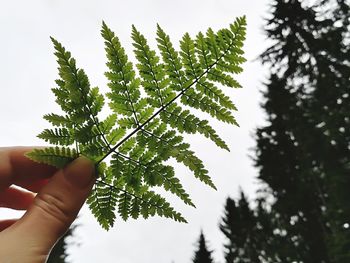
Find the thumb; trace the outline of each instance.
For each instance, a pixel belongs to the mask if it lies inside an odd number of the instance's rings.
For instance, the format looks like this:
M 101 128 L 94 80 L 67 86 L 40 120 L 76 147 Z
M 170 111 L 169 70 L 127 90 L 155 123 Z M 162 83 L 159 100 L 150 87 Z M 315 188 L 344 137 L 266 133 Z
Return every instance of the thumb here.
M 22 218 L 17 223 L 16 232 L 21 234 L 22 237 L 30 238 L 33 243 L 45 250 L 49 251 L 55 243 L 65 232 L 74 220 L 89 194 L 94 182 L 94 166 L 91 161 L 84 157 L 80 157 L 74 161 L 64 169 L 58 171 L 42 189 L 35 198 L 33 204 Z

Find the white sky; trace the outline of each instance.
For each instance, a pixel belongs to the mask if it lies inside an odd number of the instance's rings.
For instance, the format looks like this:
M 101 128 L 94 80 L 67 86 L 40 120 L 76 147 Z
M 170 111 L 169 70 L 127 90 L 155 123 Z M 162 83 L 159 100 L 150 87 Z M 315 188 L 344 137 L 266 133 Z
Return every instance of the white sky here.
M 244 66 L 244 72 L 238 78 L 244 88 L 239 90 L 228 90 L 239 110 L 236 117 L 240 124 L 240 128 L 230 126 L 213 121 L 212 125 L 227 142 L 231 149 L 229 153 L 219 149 L 211 142 L 199 136 L 186 137 L 191 140 L 193 148 L 206 165 L 219 191 L 212 190 L 193 178 L 189 171 L 179 164 L 175 170 L 195 202 L 197 209 L 187 207 L 175 198 L 167 195 L 174 206 L 183 213 L 189 223 L 182 224 L 161 218 L 123 222 L 119 219 L 114 228 L 108 232 L 101 229 L 86 207 L 82 210 L 76 235 L 81 245 L 70 250 L 72 262 L 162 263 L 167 262 L 191 262 L 195 243 L 202 227 L 217 262 L 223 262 L 222 244 L 224 240 L 218 228 L 218 223 L 222 215 L 224 202 L 228 196 L 236 197 L 240 186 L 252 199 L 258 186 L 255 178 L 256 172 L 248 155 L 253 155 L 251 148 L 255 145 L 252 136 L 255 128 L 264 122 L 264 116 L 259 107 L 261 100 L 259 90 L 264 79 L 264 72 L 259 62 L 253 61 L 266 47 L 262 33 L 263 18 L 267 10 L 267 0 L 181 0 L 175 1 L 157 0 L 141 1 L 51 0 L 39 0 L 25 1 L 0 1 L 0 118 L 1 122 L 0 139 L 0 146 L 21 145 L 46 145 L 35 136 L 50 125 L 41 119 L 43 114 L 58 111 L 50 88 L 54 87 L 54 81 L 57 77 L 56 64 L 49 36 L 54 36 L 76 57 L 78 66 L 85 69 L 93 86 L 98 86 L 105 92 L 106 81 L 102 73 L 106 70 L 103 42 L 99 34 L 101 20 L 105 21 L 119 37 L 130 56 L 133 56 L 130 38 L 131 24 L 135 25 L 146 37 L 154 47 L 156 24 L 158 22 L 174 41 L 178 41 L 186 30 L 193 35 L 200 30 L 204 31 L 209 27 L 219 29 L 233 22 L 236 16 L 247 15 L 248 27 L 248 35 L 245 47 L 247 62 Z M 8 211 L 0 210 L 0 217 L 8 216 Z

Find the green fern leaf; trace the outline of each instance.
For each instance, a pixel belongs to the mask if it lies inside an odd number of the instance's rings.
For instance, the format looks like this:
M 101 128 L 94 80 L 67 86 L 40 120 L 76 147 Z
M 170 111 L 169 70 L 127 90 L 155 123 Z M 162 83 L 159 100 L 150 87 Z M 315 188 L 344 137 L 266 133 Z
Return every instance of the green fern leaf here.
M 55 126 L 65 126 L 69 127 L 71 123 L 71 122 L 67 117 L 56 114 L 46 114 L 48 115 L 44 115 L 43 118 L 48 121 Z
M 103 22 L 101 32 L 104 40 L 108 69 L 105 75 L 108 81 L 109 92 L 105 95 L 101 94 L 98 87 L 91 88 L 89 80 L 84 71 L 77 67 L 75 59 L 71 55 L 59 42 L 52 38 L 58 65 L 59 78 L 53 91 L 62 112 L 47 114 L 43 117 L 55 127 L 42 131 L 38 136 L 56 147 L 32 150 L 27 156 L 33 160 L 61 168 L 79 156 L 85 156 L 95 163 L 97 170 L 97 181 L 87 202 L 92 212 L 103 228 L 108 229 L 114 225 L 118 215 L 123 220 L 142 217 L 146 218 L 157 215 L 181 222 L 186 222 L 182 215 L 174 209 L 166 199 L 153 191 L 157 187 L 161 187 L 180 198 L 186 205 L 195 206 L 176 175 L 173 167 L 166 162 L 171 158 L 189 169 L 197 179 L 216 189 L 203 163 L 190 148 L 182 134 L 201 134 L 213 141 L 219 147 L 228 150 L 228 146 L 206 119 L 200 119 L 192 109 L 197 109 L 216 119 L 229 124 L 238 125 L 233 114 L 237 109 L 223 89 L 224 87 L 237 88 L 241 87 L 234 76 L 242 71 L 241 64 L 245 62 L 242 49 L 245 38 L 246 17 L 241 17 L 227 28 L 215 32 L 209 28 L 205 34 L 200 32 L 193 40 L 187 32 L 180 41 L 180 51 L 176 50 L 169 37 L 159 25 L 157 25 L 157 44 L 160 54 L 149 46 L 146 38 L 133 26 L 132 33 L 134 52 L 137 61 L 135 70 L 116 34 Z M 106 98 L 111 111 L 106 118 L 101 118 L 100 114 L 103 110 Z
M 134 52 L 138 61 L 137 67 L 139 70 L 140 75 L 142 79 L 142 84 L 146 91 L 149 96 L 149 101 L 152 105 L 156 107 L 160 107 L 168 103 L 171 99 L 175 97 L 175 93 L 173 93 L 171 89 L 167 89 L 168 84 L 169 80 L 165 78 L 165 73 L 162 66 L 159 62 L 161 62 L 155 51 L 150 49 L 150 47 L 148 46 L 146 38 L 133 26 L 132 31 L 132 38 L 134 41 L 133 46 L 135 47 Z
M 37 136 L 40 138 L 45 140 L 46 141 L 52 143 L 50 144 L 63 145 L 70 145 L 74 143 L 74 140 L 69 130 L 65 128 L 56 128 L 54 129 L 46 129 L 41 133 Z
M 123 220 L 126 221 L 128 218 L 130 214 L 130 206 L 131 198 L 126 192 L 122 194 L 119 197 L 118 211 Z
M 116 219 L 115 212 L 115 207 L 117 200 L 117 193 L 114 188 L 104 184 L 97 182 L 94 187 L 87 201 L 87 203 L 93 215 L 95 216 L 102 227 L 107 230 L 114 225 L 115 217 Z
M 62 168 L 72 161 L 76 158 L 78 157 L 77 152 L 73 149 L 61 147 L 50 147 L 48 148 L 38 149 L 34 149 L 34 150 L 26 154 L 27 157 L 36 162 L 48 164 L 54 166 L 58 168 Z
M 187 221 L 183 218 L 181 214 L 175 211 L 165 199 L 158 194 L 157 194 L 152 191 L 146 191 L 140 198 L 141 202 L 140 207 L 141 205 L 141 214 L 142 214 L 144 218 L 148 218 L 149 216 L 153 216 L 156 214 L 163 217 L 174 219 L 175 221 L 187 223 Z

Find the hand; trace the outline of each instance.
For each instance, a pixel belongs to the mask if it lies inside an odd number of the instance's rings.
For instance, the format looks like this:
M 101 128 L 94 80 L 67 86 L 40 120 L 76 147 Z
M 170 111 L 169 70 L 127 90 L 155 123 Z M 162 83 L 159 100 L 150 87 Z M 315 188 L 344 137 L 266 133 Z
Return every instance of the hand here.
M 64 234 L 76 217 L 90 192 L 94 182 L 94 166 L 89 160 L 83 157 L 78 158 L 65 168 L 60 171 L 50 166 L 33 162 L 23 155 L 32 149 L 27 147 L 17 147 L 15 148 L 0 148 L 0 207 L 5 207 L 20 210 L 27 210 L 23 217 L 17 220 L 0 220 L 0 261 L 6 263 L 40 263 L 45 262 L 51 249 L 59 238 Z M 16 188 L 10 185 L 16 185 L 26 189 L 27 191 Z

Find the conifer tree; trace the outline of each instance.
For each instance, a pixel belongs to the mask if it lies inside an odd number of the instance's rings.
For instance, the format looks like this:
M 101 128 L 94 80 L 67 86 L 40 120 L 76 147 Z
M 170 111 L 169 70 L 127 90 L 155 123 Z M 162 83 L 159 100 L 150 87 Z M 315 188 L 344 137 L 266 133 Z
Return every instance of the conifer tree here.
M 267 184 L 275 200 L 272 208 L 274 216 L 278 218 L 279 225 L 275 226 L 285 237 L 285 242 L 289 242 L 292 246 L 289 250 L 289 261 L 306 262 L 350 262 L 349 248 L 350 232 L 345 226 L 349 222 L 350 198 L 349 186 L 350 182 L 349 172 L 350 154 L 349 96 L 350 90 L 350 54 L 348 45 L 349 5 L 346 1 L 336 1 L 326 0 L 317 2 L 312 6 L 304 1 L 292 0 L 273 1 L 272 16 L 267 22 L 266 30 L 267 36 L 275 42 L 262 56 L 263 62 L 269 65 L 271 74 L 264 93 L 265 99 L 263 106 L 268 115 L 268 125 L 257 130 L 257 151 L 256 164 L 260 171 L 259 178 Z
M 225 206 L 224 213 L 219 226 L 221 231 L 225 237 L 224 249 L 225 261 L 227 263 L 264 262 L 264 263 L 291 262 L 294 254 L 294 247 L 289 245 L 291 244 L 285 240 L 285 231 L 284 226 L 280 224 L 279 215 L 269 208 L 269 205 L 264 198 L 261 197 L 256 200 L 256 206 L 252 208 L 243 192 L 238 200 L 227 198 Z
M 257 200 L 257 207 L 251 210 L 244 195 L 237 201 L 227 199 L 224 216 L 220 225 L 221 230 L 227 238 L 225 245 L 225 262 L 324 262 L 350 262 L 350 231 L 349 227 L 350 173 L 350 80 L 349 23 L 350 13 L 349 3 L 341 0 L 335 1 L 328 0 L 318 1 L 311 5 L 305 1 L 295 0 L 273 0 L 271 19 L 267 20 L 266 33 L 273 43 L 262 56 L 263 63 L 269 65 L 271 73 L 264 92 L 265 99 L 263 107 L 268 117 L 268 125 L 257 130 L 257 150 L 256 165 L 259 169 L 259 179 L 266 184 L 258 191 L 268 195 Z
M 237 201 L 227 197 L 225 208 L 224 215 L 219 226 L 222 233 L 223 233 L 227 240 L 224 245 L 224 249 L 225 259 L 227 263 L 259 262 L 259 255 L 260 251 L 259 246 L 261 243 L 257 235 L 257 220 L 253 210 L 250 207 L 247 199 L 243 192 L 241 192 L 240 199 Z
M 67 249 L 70 242 L 68 242 L 68 239 L 72 237 L 74 230 L 76 227 L 75 225 L 68 229 L 68 230 L 62 237 L 55 245 L 51 251 L 49 256 L 47 260 L 47 263 L 68 263 L 68 254 Z
M 203 233 L 203 231 L 202 230 L 198 241 L 198 246 L 193 259 L 193 263 L 212 263 L 214 262 L 212 258 L 212 251 L 208 250 L 205 237 Z
M 258 191 L 267 195 L 257 200 L 257 207 L 251 210 L 243 193 L 238 201 L 227 198 L 224 216 L 220 225 L 221 230 L 227 238 L 225 245 L 225 262 L 300 262 L 307 263 L 350 262 L 350 231 L 349 227 L 350 173 L 350 77 L 349 26 L 350 10 L 348 2 L 340 0 L 336 1 L 327 0 L 315 2 L 312 6 L 309 2 L 297 0 L 273 0 L 272 15 L 267 21 L 266 32 L 273 44 L 262 56 L 262 61 L 269 66 L 271 73 L 264 92 L 265 99 L 263 107 L 268 117 L 268 125 L 257 130 L 257 150 L 256 165 L 259 169 L 259 179 L 266 184 Z

